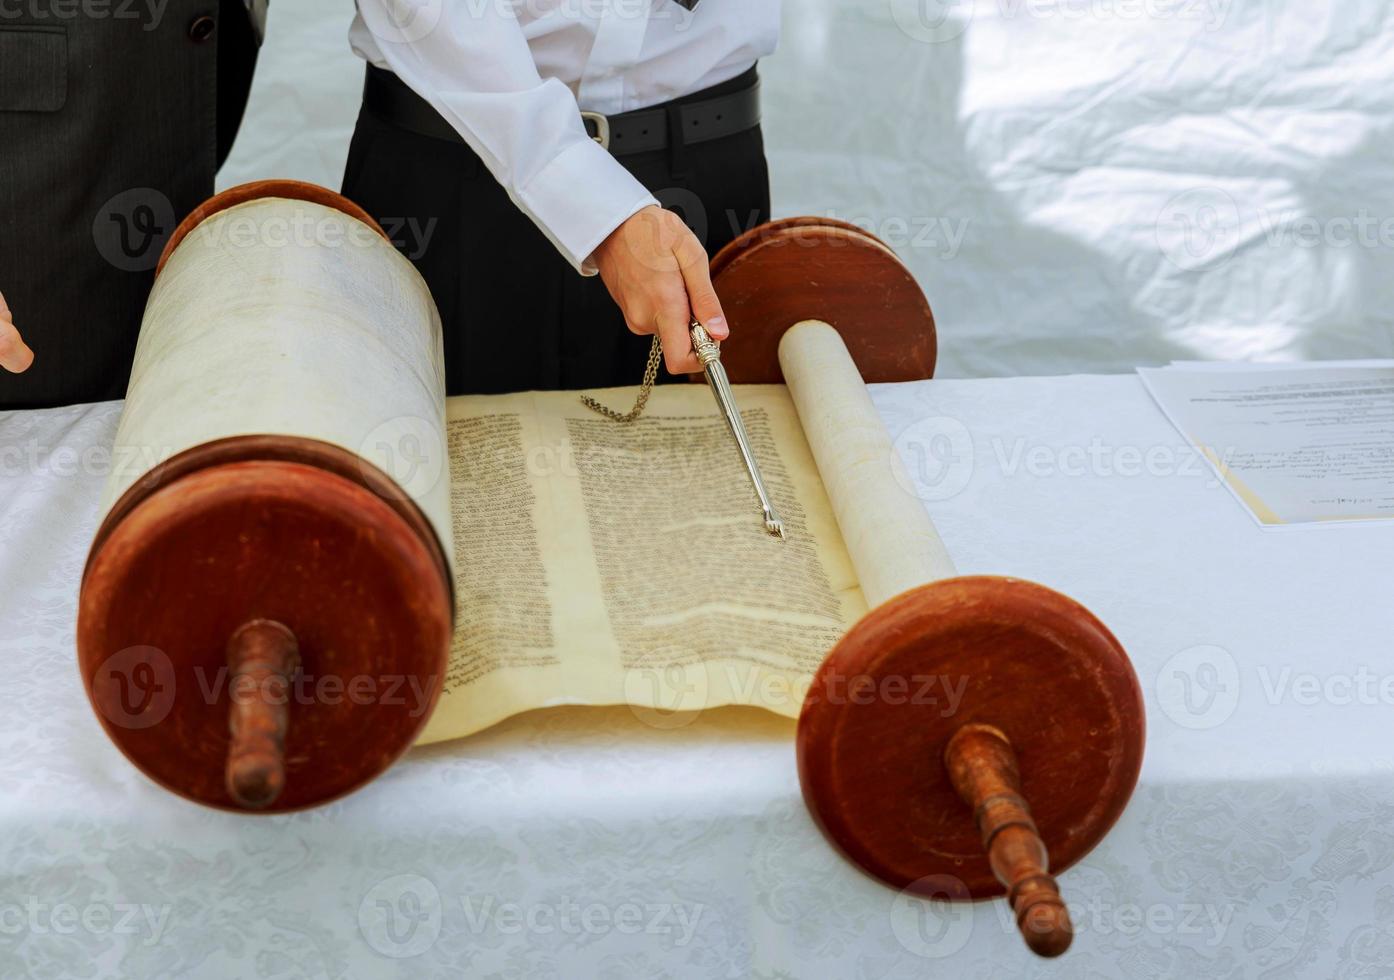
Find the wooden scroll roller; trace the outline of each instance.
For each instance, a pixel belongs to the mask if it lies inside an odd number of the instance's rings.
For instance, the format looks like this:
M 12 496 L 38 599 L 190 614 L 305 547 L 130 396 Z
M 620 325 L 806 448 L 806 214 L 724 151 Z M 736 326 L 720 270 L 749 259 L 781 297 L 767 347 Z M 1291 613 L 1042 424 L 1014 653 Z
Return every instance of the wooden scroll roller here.
M 98 717 L 117 746 L 154 781 L 197 802 L 235 810 L 284 811 L 317 804 L 351 791 L 380 773 L 411 745 L 429 717 L 444 680 L 452 621 L 448 485 L 445 452 L 439 318 L 423 281 L 365 213 L 329 190 L 293 182 L 265 182 L 232 189 L 208 201 L 176 230 L 165 251 L 145 315 L 113 456 L 115 464 L 81 587 L 77 635 L 80 669 Z
M 798 763 L 806 804 L 828 839 L 861 869 L 893 887 L 941 900 L 978 899 L 1007 894 L 1027 946 L 1042 956 L 1060 955 L 1071 943 L 1072 927 L 1054 875 L 1074 864 L 1100 840 L 1121 814 L 1136 783 L 1144 747 L 1144 707 L 1135 673 L 1119 642 L 1082 605 L 1042 586 L 1010 577 L 957 575 L 866 392 L 865 382 L 929 378 L 934 363 L 934 325 L 923 295 L 893 253 L 867 233 L 817 219 L 796 219 L 752 230 L 716 256 L 714 281 L 736 338 L 723 355 L 735 383 L 788 380 L 870 609 L 822 663 L 802 707 L 797 736 Z M 930 675 L 963 687 L 955 708 L 912 696 Z M 808 315 L 835 323 L 798 322 Z M 743 362 L 738 349 L 757 352 Z
M 284 741 L 288 724 L 288 698 L 290 686 L 299 666 L 298 644 L 291 630 L 278 622 L 259 619 L 246 622 L 234 632 L 228 643 L 229 688 L 234 697 L 229 728 L 231 738 L 226 767 L 226 787 L 231 798 L 247 808 L 261 808 L 275 802 L 285 785 Z

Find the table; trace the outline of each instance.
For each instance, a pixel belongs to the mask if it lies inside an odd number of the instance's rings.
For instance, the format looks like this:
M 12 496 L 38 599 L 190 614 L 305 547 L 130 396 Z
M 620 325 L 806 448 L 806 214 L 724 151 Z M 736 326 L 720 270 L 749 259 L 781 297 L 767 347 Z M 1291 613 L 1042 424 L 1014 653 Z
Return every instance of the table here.
M 473 738 L 414 751 L 388 774 L 351 798 L 301 815 L 249 817 L 203 810 L 152 786 L 105 739 L 82 691 L 74 659 L 74 603 L 120 406 L 116 403 L 0 415 L 0 650 L 7 677 L 0 699 L 0 976 L 168 977 L 860 977 L 1370 977 L 1394 975 L 1394 602 L 1390 601 L 1394 524 L 1261 531 L 1166 422 L 1133 376 L 941 381 L 873 388 L 875 398 L 962 573 L 1007 573 L 1044 582 L 1080 600 L 1113 629 L 1133 658 L 1147 698 L 1149 750 L 1131 807 L 1102 845 L 1060 879 L 1079 934 L 1063 961 L 1035 961 L 1016 938 L 1003 902 L 945 908 L 906 898 L 863 877 L 828 849 L 801 804 L 790 722 L 747 709 L 707 711 L 682 727 L 657 729 L 624 708 L 546 710 L 515 718 Z

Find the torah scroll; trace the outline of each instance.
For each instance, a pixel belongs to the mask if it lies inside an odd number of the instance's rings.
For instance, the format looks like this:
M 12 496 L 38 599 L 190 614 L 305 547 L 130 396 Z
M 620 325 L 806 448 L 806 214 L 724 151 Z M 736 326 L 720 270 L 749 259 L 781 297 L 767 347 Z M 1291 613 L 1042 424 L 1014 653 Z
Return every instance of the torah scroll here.
M 288 810 L 325 802 L 371 780 L 412 744 L 468 735 L 517 712 L 556 704 L 626 704 L 653 726 L 681 726 L 698 709 L 741 703 L 798 718 L 797 757 L 804 798 L 827 838 L 861 869 L 904 892 L 963 899 L 1007 893 L 1026 944 L 1042 956 L 1060 956 L 1074 933 L 1052 871 L 1079 860 L 1120 816 L 1140 772 L 1144 734 L 1142 691 L 1122 646 L 1085 607 L 1040 585 L 1000 576 L 958 577 L 897 456 L 840 336 L 826 323 L 759 316 L 741 326 L 760 365 L 776 344 L 784 384 L 737 388 L 737 398 L 788 539 L 768 536 L 725 421 L 699 386 L 660 387 L 644 417 L 625 425 L 588 413 L 573 391 L 444 399 L 440 323 L 424 283 L 362 210 L 320 187 L 272 181 L 233 189 L 206 203 L 173 234 L 146 311 L 107 493 L 79 597 L 78 660 L 92 702 L 114 742 L 154 780 L 196 801 L 231 809 Z M 784 253 L 775 244 L 811 226 L 796 219 L 748 232 L 713 261 L 759 294 L 780 273 L 785 294 L 831 317 L 820 302 L 839 292 L 826 279 L 861 275 L 848 256 L 872 257 L 873 281 L 901 283 L 911 326 L 931 322 L 922 294 L 888 249 L 860 231 L 818 224 L 814 240 L 841 245 Z M 930 669 L 959 679 L 958 709 L 947 713 L 890 691 Z M 933 364 L 932 325 L 906 358 L 882 305 L 864 331 L 899 366 Z M 628 390 L 603 393 L 612 404 L 631 400 Z
M 468 735 L 518 712 L 559 704 L 630 704 L 652 724 L 680 724 L 690 709 L 750 704 L 796 718 L 818 664 L 871 603 L 953 570 L 838 336 L 813 321 L 790 331 L 779 353 L 788 384 L 737 387 L 737 400 L 789 535 L 783 542 L 764 533 L 737 449 L 702 385 L 660 385 L 642 419 L 622 425 L 587 411 L 574 391 L 444 398 L 439 318 L 421 279 L 360 210 L 323 189 L 279 181 L 225 191 L 185 222 L 168 248 L 147 309 L 80 603 L 78 655 L 91 698 L 109 734 L 142 768 L 171 789 L 212 805 L 290 809 L 346 792 L 383 769 L 406 745 Z M 268 696 L 254 711 L 227 713 L 233 687 L 259 679 L 300 686 L 284 711 Z M 240 779 L 233 770 L 256 758 L 284 764 Z M 598 394 L 616 405 L 634 396 L 628 388 Z

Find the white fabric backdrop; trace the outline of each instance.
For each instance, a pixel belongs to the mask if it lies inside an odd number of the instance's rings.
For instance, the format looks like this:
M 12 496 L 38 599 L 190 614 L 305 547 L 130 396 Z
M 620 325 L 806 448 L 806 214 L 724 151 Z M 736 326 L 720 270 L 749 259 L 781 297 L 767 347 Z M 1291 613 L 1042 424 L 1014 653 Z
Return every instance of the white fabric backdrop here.
M 886 238 L 909 263 L 931 298 L 941 331 L 941 377 L 1125 370 L 1174 358 L 1283 360 L 1394 355 L 1394 6 L 1375 0 L 789 0 L 781 50 L 765 62 L 765 114 L 776 214 L 827 213 L 862 224 Z M 248 120 L 219 184 L 287 175 L 338 187 L 361 86 L 361 68 L 347 48 L 348 0 L 276 0 Z

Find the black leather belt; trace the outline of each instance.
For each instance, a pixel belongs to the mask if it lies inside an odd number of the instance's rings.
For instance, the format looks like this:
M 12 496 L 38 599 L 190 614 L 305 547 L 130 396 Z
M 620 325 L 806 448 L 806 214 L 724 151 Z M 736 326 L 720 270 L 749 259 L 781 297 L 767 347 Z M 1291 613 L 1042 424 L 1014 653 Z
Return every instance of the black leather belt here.
M 599 113 L 581 112 L 588 134 L 613 154 L 618 155 L 665 149 L 671 144 L 671 131 L 676 129 L 682 144 L 694 144 L 730 136 L 753 128 L 760 123 L 759 82 L 754 67 L 734 80 L 665 104 L 607 117 Z M 363 99 L 365 107 L 386 122 L 421 135 L 454 142 L 463 142 L 463 138 L 434 108 L 393 73 L 370 65 L 367 72 Z

